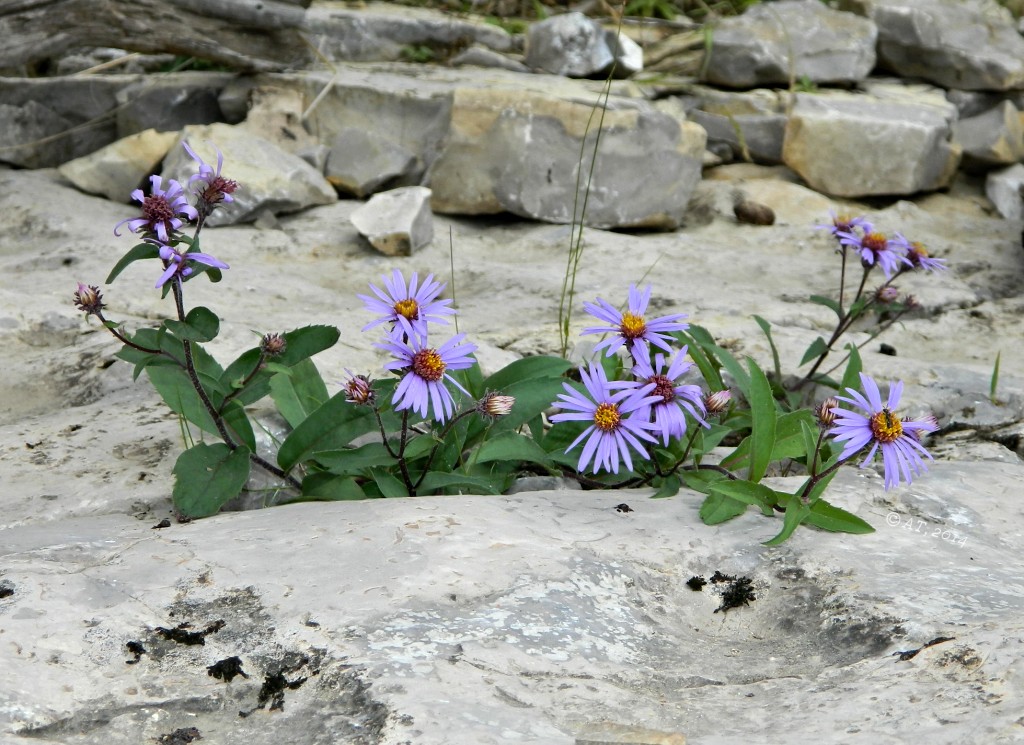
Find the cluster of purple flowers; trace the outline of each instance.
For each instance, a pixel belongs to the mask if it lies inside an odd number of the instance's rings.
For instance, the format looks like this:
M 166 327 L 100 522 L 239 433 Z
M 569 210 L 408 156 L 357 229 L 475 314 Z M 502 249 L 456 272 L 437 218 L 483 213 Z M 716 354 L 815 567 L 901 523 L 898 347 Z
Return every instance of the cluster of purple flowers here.
M 868 268 L 878 265 L 888 281 L 901 272 L 916 270 L 939 271 L 946 269 L 944 260 L 931 257 L 921 242 L 910 241 L 900 233 L 895 233 L 892 238 L 877 230 L 873 224 L 864 217 L 843 215 L 832 212 L 832 224 L 817 226 L 828 231 L 836 240 L 840 251 L 851 249 L 859 256 L 864 267 Z
M 454 398 L 445 383 L 450 383 L 464 394 L 470 395 L 448 372 L 468 368 L 476 363 L 472 356 L 477 346 L 465 341 L 466 334 L 457 334 L 442 344 L 434 347 L 428 340 L 428 322 L 447 324 L 446 316 L 454 315 L 450 300 L 438 298 L 446 286 L 429 275 L 421 284 L 417 273 L 413 273 L 408 285 L 401 272 L 395 270 L 390 278 L 384 277 L 384 289 L 369 285 L 374 296 L 359 295 L 366 308 L 380 315 L 364 327 L 363 331 L 386 324 L 384 339 L 375 346 L 388 352 L 395 357 L 383 367 L 402 375 L 391 401 L 396 411 L 411 410 L 423 417 L 443 422 L 453 416 L 455 408 Z M 355 375 L 347 385 L 350 401 L 366 403 L 367 378 Z
M 218 164 L 216 170 L 202 160 L 184 141 L 185 151 L 198 163 L 198 172 L 189 178 L 189 185 L 197 206 L 190 205 L 183 185 L 174 179 L 168 179 L 165 187 L 161 175 L 150 176 L 150 192 L 147 196 L 142 189 L 135 189 L 130 196 L 142 205 L 142 216 L 121 221 L 115 226 L 114 233 L 120 235 L 119 228 L 126 224 L 130 232 L 142 234 L 144 241 L 157 247 L 159 257 L 163 263 L 163 271 L 155 285 L 159 289 L 172 279 L 183 280 L 195 272 L 192 264 L 196 262 L 218 269 L 228 269 L 228 265 L 212 256 L 193 249 L 190 242 L 180 232 L 185 220 L 201 223 L 219 204 L 233 202 L 232 193 L 238 189 L 238 183 L 222 176 L 223 155 L 218 151 Z
M 687 347 L 678 350 L 671 359 L 661 352 L 652 353 L 652 345 L 672 355 L 669 333 L 689 328 L 683 313 L 648 319 L 646 314 L 651 292 L 650 286 L 641 291 L 634 285 L 630 288 L 627 310 L 619 311 L 602 298 L 583 307 L 603 324 L 584 329 L 583 334 L 610 334 L 595 347 L 610 356 L 625 347 L 633 361 L 630 380 L 610 381 L 600 363 L 594 362 L 579 371 L 585 393 L 565 383 L 565 391 L 553 405 L 564 411 L 551 417 L 551 422 L 580 421 L 589 423 L 584 431 L 568 448 L 567 453 L 585 440 L 577 469 L 582 471 L 592 464 L 594 473 L 601 469 L 618 474 L 620 462 L 633 471 L 632 450 L 645 460 L 651 459 L 644 443 L 656 443 L 659 435 L 663 445 L 686 435 L 688 415 L 702 426 L 709 427 L 705 419 L 709 409 L 699 386 L 680 382 L 694 365 L 686 360 Z

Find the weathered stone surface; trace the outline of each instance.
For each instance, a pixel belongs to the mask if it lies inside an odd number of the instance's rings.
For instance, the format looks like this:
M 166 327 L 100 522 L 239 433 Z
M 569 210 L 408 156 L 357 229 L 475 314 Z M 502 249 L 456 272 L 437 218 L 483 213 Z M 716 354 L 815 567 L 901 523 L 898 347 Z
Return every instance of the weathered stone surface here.
M 455 93 L 449 134 L 428 175 L 435 211 L 468 214 L 489 214 L 505 212 L 552 222 L 572 223 L 574 204 L 582 204 L 582 191 L 588 181 L 596 131 L 585 132 L 593 107 L 536 95 L 512 95 L 504 91 L 460 90 Z M 585 222 L 594 226 L 669 228 L 679 226 L 691 193 L 700 176 L 701 158 L 706 140 L 703 128 L 645 107 L 609 110 L 605 114 L 599 153 L 593 172 Z
M 689 112 L 689 118 L 707 130 L 709 147 L 720 144 L 727 144 L 732 159 L 749 159 L 755 162 L 767 164 L 776 164 L 782 162 L 782 150 L 787 120 L 783 95 L 775 91 L 762 89 L 745 92 L 723 92 L 704 86 L 695 86 L 691 93 L 699 98 L 698 106 Z
M 439 59 L 446 59 L 475 43 L 499 52 L 513 49 L 513 41 L 509 34 L 497 26 L 477 21 L 466 20 L 433 9 L 402 6 L 380 2 L 366 3 L 355 9 L 342 2 L 319 2 L 306 12 L 305 19 L 310 40 L 322 54 L 335 61 L 396 61 L 403 58 L 403 50 L 418 47 L 429 49 Z
M 337 198 L 335 191 L 322 175 L 299 157 L 283 150 L 272 142 L 251 134 L 242 126 L 222 124 L 185 127 L 181 135 L 204 161 L 216 167 L 217 159 L 215 148 L 219 148 L 229 166 L 223 174 L 241 185 L 233 195 L 234 201 L 217 210 L 206 222 L 212 226 L 233 224 L 255 220 L 262 212 L 277 214 L 296 211 L 315 205 L 328 204 Z M 173 147 L 164 164 L 163 174 L 184 183 L 196 172 L 196 164 L 181 147 Z
M 223 89 L 235 76 L 231 73 L 199 72 L 191 72 L 154 76 L 143 76 L 136 83 L 126 86 L 117 93 L 117 122 L 118 136 L 123 137 L 153 128 L 163 131 L 177 131 L 188 125 L 209 124 L 225 120 L 218 103 L 218 97 Z
M 960 145 L 952 140 L 952 125 L 956 115 L 955 107 L 941 98 L 927 103 L 911 100 L 908 91 L 900 101 L 897 91 L 890 97 L 831 92 L 812 95 L 798 94 L 787 127 L 783 151 L 784 161 L 813 188 L 835 196 L 854 197 L 888 194 L 910 194 L 947 187 L 955 174 L 961 156 Z
M 544 72 L 572 77 L 585 77 L 596 76 L 610 67 L 615 58 L 604 29 L 597 22 L 578 12 L 563 13 L 529 25 L 527 36 L 525 65 Z
M 515 72 L 529 73 L 529 68 L 517 59 L 513 59 L 505 55 L 482 46 L 473 46 L 456 55 L 450 62 L 452 66 L 473 66 L 489 68 L 500 68 Z
M 958 120 L 954 126 L 954 136 L 963 149 L 963 168 L 975 171 L 990 170 L 994 167 L 1006 166 L 1018 162 L 1024 154 L 1024 129 L 1022 125 L 1020 113 L 1014 105 L 1007 100 L 1000 105 L 981 114 Z
M 901 76 L 920 78 L 948 88 L 972 90 L 1010 90 L 1024 87 L 1024 43 L 1008 11 L 994 3 L 972 0 L 841 0 L 840 6 L 870 18 L 877 24 L 879 32 L 877 49 L 879 65 Z
M 632 39 L 624 33 L 618 33 L 615 29 L 605 28 L 605 41 L 613 57 L 615 64 L 614 73 L 616 77 L 625 78 L 643 70 L 644 66 L 642 47 Z
M 352 128 L 348 128 L 338 133 L 332 143 L 326 165 L 325 176 L 330 183 L 340 190 L 359 197 L 363 197 L 381 190 L 388 183 L 406 181 L 416 173 L 416 156 L 390 140 L 380 137 L 376 132 Z
M 1008 167 L 990 172 L 986 177 L 985 186 L 985 193 L 1000 215 L 1009 220 L 1019 221 L 1024 219 L 1024 176 L 1024 165 L 1018 163 Z
M 158 132 L 154 130 L 147 130 L 119 140 L 91 154 L 65 163 L 58 168 L 59 173 L 82 191 L 103 196 L 115 202 L 129 202 L 131 192 L 143 185 L 147 177 L 156 171 L 160 163 L 178 138 L 177 132 Z
M 0 77 L 0 161 L 30 168 L 54 167 L 68 160 L 85 155 L 113 142 L 119 137 L 113 113 L 117 106 L 116 93 L 122 88 L 138 80 L 137 76 L 89 76 L 85 77 L 24 79 Z
M 376 194 L 364 205 L 355 210 L 351 216 L 352 225 L 380 252 L 389 256 L 409 256 L 432 243 L 434 233 L 432 213 L 430 207 L 431 189 L 419 186 L 410 186 Z
M 735 88 L 750 88 L 763 85 L 783 85 L 805 77 L 815 83 L 851 83 L 865 79 L 875 65 L 875 42 L 878 31 L 874 23 L 849 13 L 834 11 L 816 0 L 785 0 L 753 5 L 741 16 L 723 19 L 715 25 L 704 77 L 708 82 Z

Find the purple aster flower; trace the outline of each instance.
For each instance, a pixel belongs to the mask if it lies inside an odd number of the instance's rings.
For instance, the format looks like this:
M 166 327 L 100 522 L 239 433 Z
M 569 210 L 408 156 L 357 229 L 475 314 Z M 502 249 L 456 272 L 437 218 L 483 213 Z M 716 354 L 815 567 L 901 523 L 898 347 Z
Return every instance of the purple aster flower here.
M 426 337 L 414 333 L 405 339 L 396 336 L 389 336 L 384 343 L 374 345 L 393 354 L 396 359 L 384 365 L 385 369 L 404 372 L 392 399 L 396 411 L 411 409 L 424 418 L 428 418 L 428 404 L 436 421 L 443 422 L 454 413 L 454 399 L 444 383 L 445 379 L 468 396 L 468 392 L 457 383 L 446 371 L 470 368 L 476 361 L 470 356 L 477 348 L 473 343 L 463 343 L 466 334 L 458 334 L 436 349 L 427 346 Z
M 831 224 L 824 224 L 816 225 L 815 228 L 826 230 L 834 237 L 838 240 L 841 233 L 853 233 L 857 230 L 865 234 L 873 231 L 873 225 L 866 218 L 858 216 L 852 217 L 846 214 L 839 214 L 834 210 L 830 210 Z
M 189 264 L 197 261 L 203 264 L 219 269 L 227 269 L 229 266 L 210 255 L 199 252 L 184 252 L 162 243 L 157 243 L 160 257 L 164 263 L 164 271 L 154 287 L 160 288 L 173 277 L 178 276 L 185 278 L 191 275 L 194 270 Z
M 877 383 L 870 377 L 861 372 L 860 379 L 866 397 L 854 389 L 847 388 L 850 397 L 836 396 L 838 400 L 852 405 L 866 412 L 867 416 L 841 408 L 831 409 L 835 415 L 834 438 L 837 442 L 846 442 L 839 460 L 846 460 L 870 444 L 870 449 L 860 467 L 865 467 L 873 458 L 877 450 L 881 448 L 884 467 L 885 489 L 899 485 L 900 474 L 909 485 L 912 481 L 912 475 L 918 475 L 926 469 L 922 456 L 933 459 L 920 443 L 921 434 L 937 430 L 937 421 L 930 416 L 918 421 L 898 418 L 893 412 L 899 402 L 903 386 L 902 381 L 891 382 L 887 402 L 883 405 Z
M 651 293 L 650 284 L 642 292 L 634 285 L 630 285 L 628 310 L 621 312 L 599 297 L 596 303 L 584 302 L 584 309 L 600 320 L 605 321 L 608 325 L 591 327 L 583 330 L 582 334 L 599 334 L 610 333 L 616 335 L 597 343 L 595 351 L 607 346 L 607 356 L 611 356 L 624 345 L 628 344 L 628 350 L 635 361 L 647 356 L 645 342 L 653 344 L 668 352 L 672 351 L 667 341 L 667 332 L 688 329 L 689 325 L 681 320 L 687 317 L 687 314 L 674 314 L 647 320 L 645 316 Z
M 223 162 L 223 155 L 220 150 L 215 148 L 217 155 L 217 166 L 215 170 L 191 149 L 187 142 L 183 141 L 182 145 L 191 158 L 198 163 L 198 173 L 190 177 L 189 182 L 191 188 L 197 181 L 202 183 L 201 187 L 193 189 L 199 201 L 200 209 L 207 216 L 218 204 L 233 202 L 233 193 L 238 189 L 239 185 L 236 181 L 223 177 L 221 173 Z
M 945 271 L 947 268 L 943 259 L 938 259 L 930 257 L 923 244 L 919 242 L 912 242 L 899 233 L 896 233 L 893 242 L 903 249 L 906 259 L 912 268 L 927 271 Z
M 666 370 L 665 355 L 656 352 L 653 367 L 646 357 L 639 358 L 633 368 L 633 374 L 641 384 L 654 383 L 654 388 L 650 394 L 658 398 L 650 407 L 650 414 L 654 432 L 660 432 L 664 445 L 668 444 L 670 438 L 682 438 L 686 430 L 685 413 L 689 413 L 701 426 L 711 427 L 704 419 L 706 412 L 701 389 L 695 385 L 680 384 L 678 380 L 694 366 L 686 361 L 687 347 L 683 346 Z
M 455 311 L 449 307 L 451 300 L 437 300 L 438 295 L 444 290 L 445 285 L 434 281 L 432 273 L 419 285 L 418 274 L 414 272 L 408 285 L 400 271 L 394 270 L 391 279 L 383 276 L 386 292 L 371 284 L 370 288 L 377 297 L 358 295 L 367 309 L 382 314 L 379 318 L 363 327 L 362 332 L 382 323 L 392 322 L 394 329 L 401 328 L 407 338 L 411 338 L 416 334 L 426 337 L 428 321 L 447 324 L 446 315 L 454 315 Z
M 170 243 L 170 233 L 179 229 L 182 224 L 181 216 L 194 220 L 198 219 L 198 213 L 187 201 L 180 183 L 169 178 L 167 189 L 163 189 L 161 175 L 150 176 L 151 192 L 147 197 L 141 189 L 133 190 L 131 197 L 142 204 L 143 217 L 123 220 L 116 225 L 114 231 L 115 235 L 120 235 L 118 228 L 127 222 L 130 232 L 144 232 L 155 236 L 162 243 Z
M 871 231 L 864 234 L 860 234 L 856 232 L 844 232 L 836 234 L 841 244 L 852 248 L 859 254 L 865 267 L 877 265 L 881 267 L 887 280 L 903 265 L 910 266 L 910 262 L 898 249 L 903 247 L 895 241 L 889 239 L 882 233 Z
M 565 451 L 569 452 L 586 438 L 577 468 L 583 472 L 593 460 L 593 471 L 598 473 L 602 469 L 618 474 L 620 457 L 628 470 L 633 471 L 630 447 L 646 460 L 650 458 L 641 441 L 656 442 L 648 431 L 652 427 L 646 414 L 651 404 L 661 401 L 661 396 L 650 395 L 655 386 L 651 383 L 641 387 L 635 382 L 609 382 L 600 364 L 592 362 L 588 370 L 580 369 L 581 378 L 589 396 L 564 383 L 566 394 L 561 394 L 553 405 L 567 411 L 550 417 L 552 422 L 573 421 L 585 421 L 591 423 L 584 431 Z

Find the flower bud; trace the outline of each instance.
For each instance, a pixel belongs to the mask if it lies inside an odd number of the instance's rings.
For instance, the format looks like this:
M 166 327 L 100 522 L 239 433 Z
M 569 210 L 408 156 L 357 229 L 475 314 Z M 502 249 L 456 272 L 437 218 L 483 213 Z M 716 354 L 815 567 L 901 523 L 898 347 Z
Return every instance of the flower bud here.
M 820 425 L 826 429 L 832 426 L 837 418 L 834 409 L 839 408 L 839 401 L 833 397 L 828 397 L 820 403 L 815 412 Z
M 704 405 L 708 414 L 714 414 L 722 412 L 727 408 L 731 401 L 732 395 L 729 389 L 711 393 L 704 398 Z
M 371 386 L 371 382 L 367 376 L 363 375 L 353 375 L 350 373 L 351 378 L 345 383 L 346 397 L 346 401 L 358 405 L 365 405 L 372 406 L 375 399 L 375 392 Z
M 492 419 L 508 415 L 511 411 L 515 401 L 514 397 L 497 393 L 488 393 L 477 403 L 477 410 L 481 415 Z
M 287 341 L 281 334 L 275 333 L 270 333 L 265 335 L 262 339 L 260 347 L 262 353 L 267 357 L 279 357 L 287 350 Z
M 896 302 L 899 296 L 899 292 L 897 288 L 891 285 L 887 285 L 878 288 L 875 293 L 875 299 L 879 304 L 888 305 Z
M 95 314 L 99 314 L 105 306 L 102 302 L 102 296 L 97 286 L 85 285 L 79 282 L 77 291 L 74 294 L 74 301 L 77 308 L 88 315 Z

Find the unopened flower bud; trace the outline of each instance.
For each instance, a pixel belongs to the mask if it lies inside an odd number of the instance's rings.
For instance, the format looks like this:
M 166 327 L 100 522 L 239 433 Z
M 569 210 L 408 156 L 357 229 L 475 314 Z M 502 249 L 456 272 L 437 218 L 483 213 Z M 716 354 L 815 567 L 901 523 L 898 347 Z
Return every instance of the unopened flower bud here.
M 820 425 L 826 429 L 832 426 L 836 419 L 836 414 L 834 410 L 839 407 L 839 401 L 833 397 L 828 397 L 820 403 L 816 410 L 816 415 Z
M 358 405 L 373 405 L 375 398 L 375 392 L 371 386 L 371 382 L 367 376 L 363 375 L 352 375 L 350 372 L 350 378 L 345 384 L 346 396 L 346 400 L 350 403 Z
M 477 411 L 483 416 L 493 418 L 509 415 L 515 402 L 514 397 L 497 393 L 488 393 L 477 403 Z
M 896 302 L 899 296 L 899 292 L 897 288 L 890 285 L 879 287 L 875 294 L 875 299 L 879 304 L 888 305 Z
M 283 354 L 287 348 L 287 341 L 281 334 L 275 333 L 270 333 L 265 335 L 262 339 L 260 347 L 262 353 L 267 357 L 277 357 Z
M 912 419 L 905 416 L 902 421 L 914 421 L 927 425 L 923 428 L 906 428 L 904 431 L 908 433 L 920 442 L 926 434 L 936 431 L 939 427 L 937 418 L 933 414 L 929 414 L 917 419 Z
M 731 401 L 732 395 L 729 389 L 711 393 L 704 398 L 704 405 L 708 414 L 714 414 L 722 412 L 727 408 Z
M 74 301 L 77 308 L 88 315 L 100 313 L 105 305 L 102 302 L 102 296 L 97 286 L 85 285 L 79 282 L 77 291 L 74 294 Z

